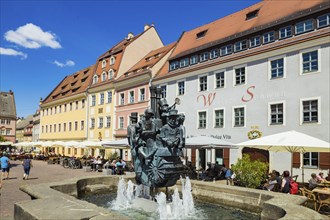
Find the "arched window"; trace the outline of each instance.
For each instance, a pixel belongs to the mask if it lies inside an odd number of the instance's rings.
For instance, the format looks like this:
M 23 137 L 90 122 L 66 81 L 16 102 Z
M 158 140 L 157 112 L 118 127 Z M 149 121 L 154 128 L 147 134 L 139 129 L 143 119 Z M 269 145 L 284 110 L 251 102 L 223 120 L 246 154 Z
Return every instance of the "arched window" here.
M 98 76 L 96 75 L 94 75 L 93 78 L 93 84 L 96 84 L 98 80 Z
M 114 72 L 111 68 L 108 73 L 109 73 L 109 79 L 112 79 L 114 74 L 113 75 Z
M 102 68 L 106 67 L 106 60 L 103 60 L 102 63 Z
M 111 56 L 113 57 L 110 57 L 110 65 L 113 65 L 115 62 L 115 57 Z
M 101 78 L 102 82 L 106 80 L 106 72 L 104 72 L 103 71 L 102 76 Z

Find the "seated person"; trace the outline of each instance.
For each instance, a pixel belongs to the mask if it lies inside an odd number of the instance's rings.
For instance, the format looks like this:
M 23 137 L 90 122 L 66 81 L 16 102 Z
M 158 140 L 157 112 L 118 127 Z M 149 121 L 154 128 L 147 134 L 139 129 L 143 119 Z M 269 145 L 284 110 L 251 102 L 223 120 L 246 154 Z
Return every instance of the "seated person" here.
M 330 173 L 329 171 L 327 178 L 326 176 L 326 180 L 330 182 Z
M 326 181 L 327 180 L 323 177 L 324 173 L 322 172 L 320 172 L 318 176 L 317 174 L 317 180 L 321 182 L 319 183 L 322 183 Z
M 322 182 L 317 179 L 317 175 L 314 173 L 312 173 L 311 176 L 312 177 L 309 181 L 309 189 L 315 189 L 313 188 L 317 187 L 318 184 Z
M 269 180 L 263 185 L 263 189 L 265 190 L 272 191 L 275 185 L 276 184 L 277 184 L 276 176 L 273 172 L 270 176 Z

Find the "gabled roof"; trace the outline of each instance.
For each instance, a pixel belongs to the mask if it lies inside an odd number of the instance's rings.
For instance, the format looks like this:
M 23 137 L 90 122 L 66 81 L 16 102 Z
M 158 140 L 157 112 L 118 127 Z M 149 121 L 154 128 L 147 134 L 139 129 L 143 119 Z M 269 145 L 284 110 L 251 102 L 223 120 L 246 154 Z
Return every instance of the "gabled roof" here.
M 156 64 L 167 54 L 175 47 L 177 42 L 172 43 L 158 49 L 154 50 L 149 53 L 125 73 L 120 77 L 115 81 L 119 81 L 134 77 L 145 73 Z
M 219 41 L 224 40 L 230 37 L 234 38 L 237 34 L 248 31 L 255 31 L 269 27 L 268 24 L 275 22 L 279 22 L 293 15 L 310 8 L 317 7 L 321 4 L 329 4 L 329 0 L 290 0 L 286 1 L 272 0 L 264 0 L 254 5 L 205 25 L 199 27 L 190 31 L 184 32 L 179 41 L 170 59 L 174 59 L 199 50 L 205 45 L 210 44 L 216 45 Z
M 96 62 L 96 67 L 94 75 L 98 75 L 98 82 L 94 84 L 91 83 L 90 87 L 92 88 L 100 86 L 108 83 L 113 81 L 117 76 L 120 66 L 123 55 L 126 47 L 140 37 L 140 36 L 151 28 L 153 28 L 153 26 L 151 26 L 139 34 L 130 38 L 126 38 L 114 46 L 99 57 Z M 116 57 L 115 58 L 115 62 L 114 64 L 110 66 L 109 63 L 109 58 L 112 56 Z M 106 80 L 102 82 L 101 79 L 101 75 L 104 73 L 102 72 L 106 72 L 107 76 Z M 108 74 L 110 69 L 114 70 L 113 71 L 113 78 L 111 79 L 108 78 Z M 106 60 L 107 64 L 106 63 L 106 67 L 102 68 L 102 64 L 103 60 Z
M 30 121 L 32 124 L 33 119 L 33 115 L 28 115 L 27 117 L 17 123 L 16 128 L 16 130 L 24 129 L 26 127 L 30 124 Z
M 92 76 L 94 72 L 94 65 L 92 65 L 71 75 L 65 77 L 51 93 L 46 97 L 42 103 L 43 104 L 58 100 L 78 94 L 85 92 L 90 83 Z
M 16 120 L 16 109 L 15 100 L 13 92 L 1 92 L 0 90 L 0 117 L 2 118 L 6 117 L 11 118 L 15 118 Z

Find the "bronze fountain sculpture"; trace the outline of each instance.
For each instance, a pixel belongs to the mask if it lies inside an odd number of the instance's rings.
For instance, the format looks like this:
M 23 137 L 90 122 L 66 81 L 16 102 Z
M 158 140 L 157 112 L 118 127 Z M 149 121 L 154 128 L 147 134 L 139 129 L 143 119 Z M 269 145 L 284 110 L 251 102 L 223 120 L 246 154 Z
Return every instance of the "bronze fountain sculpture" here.
M 151 101 L 151 108 L 146 109 L 140 121 L 137 121 L 137 113 L 131 113 L 131 125 L 129 125 L 127 129 L 128 141 L 131 147 L 132 156 L 136 177 L 136 182 L 152 188 L 167 187 L 175 185 L 180 176 L 184 172 L 184 167 L 180 157 L 183 157 L 183 149 L 185 146 L 185 129 L 183 125 L 185 118 L 184 114 L 178 114 L 178 112 L 175 108 L 177 104 L 180 104 L 180 100 L 177 98 L 172 106 L 169 106 L 166 99 L 161 99 L 161 89 L 152 86 L 150 87 Z

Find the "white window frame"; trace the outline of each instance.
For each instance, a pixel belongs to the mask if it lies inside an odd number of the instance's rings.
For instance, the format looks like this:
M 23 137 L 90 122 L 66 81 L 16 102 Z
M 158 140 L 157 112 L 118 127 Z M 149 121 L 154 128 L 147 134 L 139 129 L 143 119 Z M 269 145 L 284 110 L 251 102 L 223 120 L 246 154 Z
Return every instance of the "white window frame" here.
M 194 55 L 190 56 L 189 60 L 189 64 L 192 65 L 194 65 L 198 63 L 198 55 Z M 196 62 L 191 62 L 194 61 Z
M 125 105 L 125 93 L 123 92 L 121 93 L 119 93 L 119 105 Z
M 213 113 L 213 128 L 217 129 L 221 129 L 225 128 L 225 123 L 226 115 L 225 108 L 223 107 L 221 108 L 214 108 Z M 214 113 L 218 110 L 223 110 L 223 118 L 224 118 L 223 122 L 223 126 L 221 127 L 216 127 L 216 120 L 215 122 L 216 118 L 216 114 Z
M 321 123 L 321 98 L 319 95 L 318 97 L 302 98 L 300 100 L 300 107 L 299 111 L 300 117 L 300 125 L 306 126 L 315 125 L 320 125 Z M 306 123 L 303 122 L 303 116 L 304 118 L 303 111 L 303 102 L 306 101 L 314 101 L 312 100 L 317 100 L 318 104 L 317 117 L 318 115 L 318 122 Z
M 229 44 L 231 45 L 226 45 L 220 48 L 220 56 L 225 56 L 233 53 L 233 44 Z M 226 53 L 224 54 L 222 53 L 222 49 L 224 48 Z M 230 52 L 228 52 L 228 48 L 230 47 Z
M 99 95 L 99 105 L 103 105 L 105 100 L 105 96 L 103 92 L 102 91 Z
M 321 15 L 317 17 L 317 28 L 322 28 L 326 27 L 330 25 L 330 13 L 326 13 L 326 14 Z M 325 25 L 320 26 L 319 23 L 319 18 L 323 16 L 326 16 L 327 22 L 327 24 Z
M 113 96 L 112 91 L 107 91 L 107 104 L 112 103 L 113 99 Z M 109 98 L 109 93 L 111 95 Z M 110 101 L 109 102 L 109 100 L 110 100 Z
M 110 81 L 114 76 L 114 70 L 112 69 L 111 68 L 108 72 L 108 77 Z
M 146 88 L 144 87 L 140 88 L 139 88 L 138 92 L 139 90 L 139 101 L 141 102 L 146 100 Z M 144 90 L 143 99 L 141 98 L 142 96 L 141 90 L 143 89 Z
M 99 76 L 95 75 L 93 77 L 93 83 L 91 84 L 96 84 L 98 81 L 98 77 Z
M 104 121 L 103 117 L 98 117 L 98 128 L 103 128 L 104 125 Z
M 201 130 L 208 129 L 208 110 L 206 109 L 202 110 L 198 110 L 197 112 L 197 116 L 196 114 L 197 121 L 196 128 L 199 129 L 203 129 Z M 202 112 L 206 112 L 206 124 L 205 128 L 200 128 L 199 125 L 199 121 L 200 117 L 199 119 L 199 113 L 201 113 Z
M 106 80 L 107 76 L 106 72 L 102 72 L 101 79 L 102 82 Z
M 220 53 L 220 52 L 219 48 L 214 48 L 216 49 L 212 49 L 210 52 L 209 57 L 210 61 L 212 59 L 218 58 Z
M 102 65 L 102 68 L 105 68 L 106 66 L 106 60 L 104 58 L 102 61 L 101 67 Z
M 91 98 L 91 106 L 96 106 L 96 95 L 94 94 L 90 96 Z
M 242 64 L 244 65 L 234 66 L 233 69 L 233 87 L 235 87 L 245 85 L 247 84 L 247 79 L 248 73 L 247 68 L 248 70 L 247 65 L 248 64 Z M 237 84 L 236 86 L 236 71 L 234 70 L 239 69 L 241 68 L 245 68 L 245 82 L 241 84 Z
M 266 44 L 271 43 L 276 41 L 275 31 L 271 31 L 264 33 L 262 36 L 263 44 Z M 273 33 L 273 40 L 270 40 L 271 36 L 271 33 Z M 266 42 L 265 39 L 269 40 Z
M 286 55 L 282 55 L 278 56 L 272 57 L 268 59 L 268 80 L 272 80 L 285 79 L 286 77 L 287 68 L 286 61 Z M 283 59 L 283 77 L 272 78 L 272 74 L 271 70 L 272 72 L 271 62 L 276 60 L 280 60 L 278 59 Z
M 106 116 L 106 128 L 110 128 L 111 126 L 111 116 Z
M 119 123 L 118 126 L 119 129 L 124 129 L 124 117 L 122 116 L 120 116 L 118 122 Z
M 169 70 L 171 71 L 175 70 L 179 68 L 179 61 L 173 61 L 169 64 L 170 66 Z
M 295 34 L 298 35 L 308 32 L 313 31 L 315 29 L 313 21 L 313 19 L 309 19 L 299 22 L 298 21 L 295 25 Z M 312 21 L 312 29 L 308 30 L 306 30 L 306 22 L 309 22 L 307 21 Z M 299 24 L 303 24 L 303 31 L 298 33 L 297 30 L 297 25 Z
M 95 127 L 95 118 L 90 118 L 90 129 L 94 129 Z
M 279 100 L 281 101 L 268 102 L 268 127 L 281 126 L 286 126 L 286 101 L 284 100 Z M 275 105 L 277 104 L 283 104 L 283 123 L 281 124 L 272 124 L 271 121 L 271 105 Z
M 78 131 L 78 121 L 75 121 L 74 124 L 74 131 Z
M 222 89 L 226 88 L 226 70 L 224 69 L 220 69 L 222 70 L 218 70 L 214 72 L 214 89 Z M 223 71 L 224 75 L 224 86 L 222 87 L 217 87 L 217 80 L 216 76 L 218 73 L 222 73 Z
M 128 92 L 129 96 L 128 98 L 129 104 L 131 104 L 135 103 L 135 91 L 133 90 L 131 90 Z M 133 97 L 132 94 L 131 93 L 133 93 Z
M 116 57 L 112 56 L 109 58 L 109 63 L 110 65 L 114 65 L 115 63 L 115 58 Z
M 80 130 L 84 130 L 85 126 L 84 120 L 81 120 L 80 123 Z
M 161 98 L 167 98 L 168 96 L 168 87 L 167 82 L 166 84 L 162 84 L 158 86 L 161 88 Z M 165 97 L 162 97 L 162 87 L 164 87 L 164 85 L 166 89 L 164 90 L 166 90 Z
M 209 52 L 207 51 L 202 53 L 199 55 L 199 62 L 204 62 L 208 60 L 209 58 Z
M 303 50 L 300 51 L 299 56 L 299 75 L 305 76 L 306 75 L 321 73 L 321 47 L 319 46 L 311 48 L 310 48 Z M 303 70 L 303 54 L 311 52 L 314 52 L 312 51 L 317 51 L 318 57 L 318 69 L 317 71 L 307 72 L 304 73 Z
M 247 109 L 246 105 L 241 105 L 239 106 L 232 106 L 232 128 L 238 129 L 241 128 L 246 128 L 247 124 Z M 235 126 L 235 109 L 237 109 L 238 108 L 244 108 L 244 126 Z
M 185 95 L 186 89 L 186 80 L 184 79 L 182 80 L 178 80 L 176 83 L 176 92 L 177 96 L 181 96 Z M 183 94 L 178 94 L 180 93 L 179 88 L 180 90 L 179 83 L 180 83 L 183 82 L 184 83 Z
M 208 87 L 209 81 L 208 73 L 203 73 L 205 74 L 198 75 L 197 91 L 200 92 L 205 92 L 209 90 L 209 85 Z M 206 88 L 207 86 L 206 90 L 201 90 L 200 85 L 200 78 L 203 78 L 201 77 L 206 77 L 207 81 L 206 79 Z
M 181 68 L 185 67 L 189 65 L 189 58 L 187 57 L 182 59 L 181 59 L 179 63 L 179 67 Z
M 248 48 L 247 41 L 248 40 L 241 40 L 243 41 L 239 41 L 235 43 L 234 44 L 234 52 L 239 52 L 247 49 Z M 244 44 L 245 42 L 245 48 L 243 48 Z
M 293 26 L 292 25 L 288 25 L 288 26 L 283 27 L 279 29 L 278 34 L 278 38 L 281 39 L 285 39 L 293 36 Z M 287 28 L 290 27 L 291 31 L 291 35 L 288 36 L 287 33 Z M 283 37 L 281 37 L 281 30 L 285 30 L 285 36 Z

